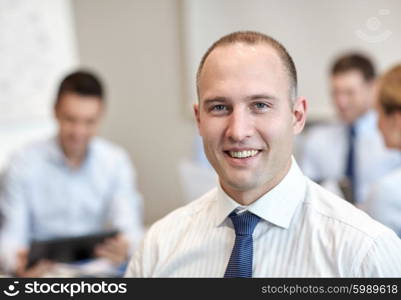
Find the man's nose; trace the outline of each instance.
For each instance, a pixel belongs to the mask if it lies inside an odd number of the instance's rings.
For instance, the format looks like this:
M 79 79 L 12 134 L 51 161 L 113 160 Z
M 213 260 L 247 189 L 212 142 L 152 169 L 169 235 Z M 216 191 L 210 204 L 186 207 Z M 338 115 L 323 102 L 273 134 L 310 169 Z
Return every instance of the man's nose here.
M 254 128 L 253 120 L 249 113 L 244 109 L 238 109 L 233 111 L 229 117 L 228 127 L 226 133 L 228 138 L 235 142 L 240 142 L 251 136 L 252 136 Z

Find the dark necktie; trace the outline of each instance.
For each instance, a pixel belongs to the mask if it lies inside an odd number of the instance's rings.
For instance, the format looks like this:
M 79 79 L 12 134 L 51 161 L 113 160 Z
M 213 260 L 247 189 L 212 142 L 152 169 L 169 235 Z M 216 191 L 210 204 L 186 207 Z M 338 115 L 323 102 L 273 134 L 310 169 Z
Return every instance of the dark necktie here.
M 345 174 L 348 179 L 349 180 L 354 200 L 355 198 L 355 189 L 356 181 L 355 160 L 355 147 L 356 133 L 354 125 L 351 125 L 348 129 L 348 145 L 347 162 L 346 167 Z
M 227 268 L 224 275 L 225 278 L 248 278 L 252 277 L 253 249 L 253 240 L 252 235 L 255 228 L 260 219 L 259 217 L 247 211 L 240 214 L 237 214 L 234 212 L 229 215 L 233 223 L 235 230 L 236 235 L 235 242 L 230 258 Z

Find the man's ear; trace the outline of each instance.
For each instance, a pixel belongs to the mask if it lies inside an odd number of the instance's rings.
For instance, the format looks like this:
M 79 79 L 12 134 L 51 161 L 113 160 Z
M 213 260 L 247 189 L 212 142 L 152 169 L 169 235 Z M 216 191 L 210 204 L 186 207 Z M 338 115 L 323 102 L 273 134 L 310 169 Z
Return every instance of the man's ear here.
M 198 129 L 200 132 L 200 119 L 199 104 L 197 103 L 196 102 L 193 106 L 195 119 L 196 119 Z
M 301 133 L 305 125 L 307 112 L 307 101 L 305 97 L 298 97 L 295 101 L 293 105 L 293 130 L 294 134 L 298 134 Z

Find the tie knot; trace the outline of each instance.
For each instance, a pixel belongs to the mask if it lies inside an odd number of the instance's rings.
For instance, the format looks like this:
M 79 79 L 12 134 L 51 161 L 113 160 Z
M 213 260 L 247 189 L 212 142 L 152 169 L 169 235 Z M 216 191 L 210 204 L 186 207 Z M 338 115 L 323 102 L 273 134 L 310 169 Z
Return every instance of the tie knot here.
M 252 235 L 255 228 L 260 219 L 259 217 L 255 215 L 248 211 L 238 214 L 234 213 L 236 212 L 232 212 L 229 216 L 231 219 L 233 223 L 235 229 L 236 235 Z

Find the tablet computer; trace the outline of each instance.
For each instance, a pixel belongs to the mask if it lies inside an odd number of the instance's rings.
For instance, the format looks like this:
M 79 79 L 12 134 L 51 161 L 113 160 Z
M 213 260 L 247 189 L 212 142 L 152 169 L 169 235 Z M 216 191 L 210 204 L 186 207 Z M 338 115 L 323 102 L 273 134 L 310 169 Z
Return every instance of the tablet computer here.
M 94 249 L 98 244 L 102 243 L 105 239 L 113 237 L 117 235 L 119 231 L 108 231 L 106 232 L 101 232 L 93 234 L 79 236 L 36 241 L 31 242 L 30 249 L 28 256 L 28 267 L 32 266 L 40 260 L 42 259 L 46 259 L 58 262 L 68 263 L 85 259 L 94 258 Z

